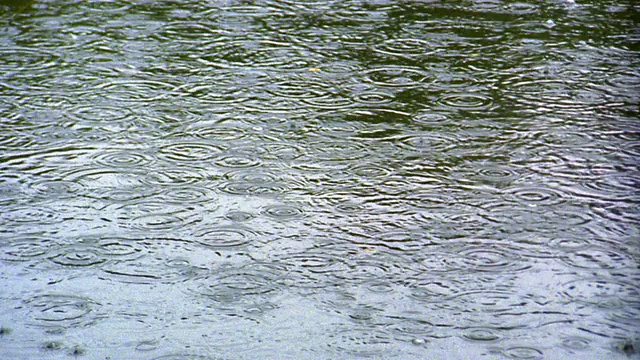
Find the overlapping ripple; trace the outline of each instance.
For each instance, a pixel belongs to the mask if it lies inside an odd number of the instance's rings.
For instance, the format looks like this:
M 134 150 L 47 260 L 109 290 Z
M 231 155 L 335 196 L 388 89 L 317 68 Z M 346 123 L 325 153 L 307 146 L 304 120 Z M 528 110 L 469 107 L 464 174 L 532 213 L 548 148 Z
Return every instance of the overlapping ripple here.
M 92 325 L 104 317 L 104 314 L 100 314 L 100 304 L 90 298 L 71 294 L 55 293 L 49 293 L 35 296 L 25 301 L 28 307 L 30 324 L 35 326 L 65 328 L 82 327 Z
M 268 300 L 277 294 L 280 288 L 277 282 L 283 275 L 283 268 L 279 265 L 267 263 L 253 263 L 245 266 L 222 268 L 215 273 L 194 282 L 190 285 L 188 291 L 195 295 L 207 298 L 215 302 L 220 310 L 229 315 L 251 317 L 272 309 L 276 308 L 278 304 L 272 303 Z
M 602 278 L 585 278 L 567 282 L 563 284 L 560 290 L 561 295 L 579 303 L 584 303 L 604 307 L 609 307 L 618 308 L 626 304 L 637 306 L 639 302 L 640 288 L 635 284 L 613 278 L 612 279 Z
M 56 240 L 51 238 L 46 238 L 39 234 L 35 234 L 31 236 L 25 235 L 3 238 L 0 243 L 0 260 L 9 262 L 18 261 L 33 261 L 48 256 L 52 251 L 58 247 Z
M 399 351 L 394 351 L 391 345 L 394 341 L 392 335 L 385 331 L 360 328 L 355 328 L 351 329 L 346 329 L 334 332 L 331 337 L 326 347 L 337 354 L 346 354 L 350 356 L 363 358 L 380 356 L 384 354 L 387 356 L 394 356 L 399 354 Z
M 194 278 L 203 274 L 203 270 L 194 266 L 186 259 L 179 257 L 145 257 L 144 260 L 136 260 L 116 262 L 106 265 L 102 268 L 103 272 L 99 277 L 111 281 L 134 284 L 171 284 L 180 283 Z
M 63 246 L 59 251 L 49 258 L 50 261 L 59 265 L 73 267 L 86 267 L 98 265 L 104 263 L 107 259 L 99 255 L 96 250 L 86 246 Z
M 0 50 L 4 55 L 0 63 L 0 71 L 7 73 L 16 69 L 21 69 L 21 71 L 37 71 L 56 66 L 57 63 L 60 56 L 54 53 L 42 48 L 18 47 L 12 46 L 10 47 L 4 47 Z

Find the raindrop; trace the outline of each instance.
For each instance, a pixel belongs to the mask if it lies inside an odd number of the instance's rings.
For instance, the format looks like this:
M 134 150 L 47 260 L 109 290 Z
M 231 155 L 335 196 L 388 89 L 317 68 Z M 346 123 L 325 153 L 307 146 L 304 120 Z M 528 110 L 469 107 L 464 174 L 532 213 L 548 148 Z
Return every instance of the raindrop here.
M 586 213 L 581 209 L 575 209 L 568 208 L 544 213 L 543 212 L 541 222 L 546 224 L 556 232 L 563 229 L 574 229 L 579 226 L 586 224 L 592 221 L 594 216 L 592 213 Z
M 238 182 L 230 181 L 224 183 L 220 186 L 220 190 L 226 193 L 236 195 L 252 195 L 256 193 L 253 183 L 243 182 Z M 275 193 L 279 193 L 277 190 Z
M 433 245 L 431 239 L 426 235 L 420 232 L 398 231 L 386 231 L 372 237 L 354 238 L 351 242 L 358 244 L 363 244 L 369 246 L 381 246 L 393 250 L 405 252 L 415 252 L 429 245 Z
M 280 220 L 300 219 L 300 218 L 304 217 L 304 211 L 297 206 L 289 205 L 283 205 L 277 204 L 275 205 L 270 205 L 262 208 L 261 213 L 272 218 Z
M 505 186 L 510 184 L 519 178 L 520 176 L 519 172 L 513 168 L 488 164 L 488 165 L 483 167 L 470 176 L 471 180 L 476 180 L 481 182 L 493 185 L 498 185 Z
M 398 138 L 397 146 L 406 151 L 408 151 L 423 154 L 431 154 L 434 156 L 441 156 L 446 151 L 456 146 L 458 142 L 455 138 L 451 138 L 440 133 L 436 133 L 420 132 L 422 133 L 411 134 Z
M 303 153 L 302 149 L 294 144 L 284 143 L 270 143 L 268 144 L 264 144 L 263 147 L 265 149 L 265 153 L 260 155 L 264 158 L 276 160 L 288 161 L 296 159 L 304 154 Z
M 590 340 L 582 337 L 573 336 L 575 337 L 568 337 L 564 339 L 563 339 L 561 343 L 563 347 L 574 350 L 584 350 L 589 348 L 590 346 Z
M 209 188 L 191 185 L 180 186 L 167 188 L 158 195 L 161 200 L 171 204 L 197 204 L 206 202 L 209 211 L 217 207 L 218 199 L 214 191 L 210 190 Z
M 137 152 L 134 150 L 121 150 L 123 151 L 100 153 L 92 159 L 98 165 L 106 167 L 121 168 L 137 168 L 147 166 L 153 162 L 153 160 L 150 156 Z
M 119 261 L 136 259 L 145 255 L 149 250 L 142 240 L 129 240 L 116 237 L 108 237 L 106 238 L 101 238 L 95 246 L 97 252 L 107 259 L 114 259 Z
M 0 242 L 0 260 L 7 261 L 29 261 L 41 258 L 49 254 L 53 250 L 57 248 L 57 242 L 53 239 L 43 237 L 38 235 L 31 236 L 23 235 L 25 236 L 16 237 L 9 239 L 3 238 Z
M 303 69 L 309 68 L 309 64 L 306 59 L 302 57 L 289 44 L 281 43 L 271 45 L 267 42 L 261 41 L 244 39 L 236 40 L 221 37 L 215 42 L 211 42 L 202 48 L 199 55 L 196 60 L 206 65 L 221 68 L 225 68 L 231 66 L 236 66 L 246 68 L 256 68 Z
M 393 264 L 388 263 L 383 260 L 372 259 L 366 259 L 350 262 L 349 266 L 352 269 L 346 274 L 335 274 L 336 277 L 344 281 L 349 282 L 355 281 L 356 282 L 379 280 L 390 279 L 394 277 L 394 274 L 398 274 L 399 269 L 394 268 Z
M 97 93 L 111 100 L 122 102 L 149 102 L 161 100 L 171 94 L 175 87 L 174 85 L 165 82 L 149 80 L 138 80 L 131 79 L 127 80 L 119 80 L 107 82 L 97 86 Z
M 372 252 L 365 248 L 348 259 L 347 263 L 350 270 L 343 273 L 337 273 L 333 275 L 347 282 L 377 281 L 398 280 L 407 278 L 415 274 L 416 267 L 411 262 L 408 257 L 402 253 L 394 251 L 388 251 L 384 249 L 377 250 Z
M 258 274 L 249 274 L 240 272 L 236 274 L 229 274 L 222 277 L 217 277 L 207 280 L 200 281 L 195 290 L 197 294 L 208 297 L 221 302 L 233 302 L 242 300 L 251 295 L 262 295 L 267 294 L 275 290 L 268 279 L 264 278 Z
M 323 109 L 334 110 L 349 107 L 355 104 L 352 99 L 339 94 L 330 93 L 328 95 L 320 97 L 313 97 L 301 99 L 302 103 L 307 104 L 314 108 Z
M 459 236 L 472 235 L 474 234 L 479 235 L 491 228 L 491 222 L 476 212 L 470 212 L 469 214 L 467 209 L 461 208 L 459 210 L 451 212 L 443 213 L 438 216 L 442 222 L 442 227 L 444 231 L 454 231 Z
M 505 8 L 509 14 L 518 15 L 534 14 L 539 11 L 538 7 L 537 5 L 525 2 L 517 2 L 506 5 Z
M 61 341 L 48 341 L 43 344 L 42 343 L 42 348 L 46 350 L 59 350 L 63 349 L 64 345 Z
M 180 353 L 182 354 L 175 354 L 165 355 L 151 359 L 152 360 L 215 360 L 217 359 L 205 356 L 204 356 L 185 353 Z
M 219 78 L 225 73 L 220 73 L 218 79 L 214 80 L 215 84 L 209 85 L 181 86 L 180 89 L 182 91 L 191 98 L 197 99 L 197 102 L 203 104 L 212 104 L 219 105 L 240 103 L 244 101 L 244 98 L 240 97 L 235 93 L 231 93 L 224 87 L 220 85 L 226 80 Z
M 537 205 L 556 205 L 564 202 L 566 198 L 565 194 L 559 190 L 547 188 L 542 186 L 538 186 L 534 187 L 520 187 L 508 189 L 505 191 L 507 196 L 518 202 L 522 202 L 526 204 Z
M 319 248 L 323 250 L 311 250 L 303 252 L 283 255 L 279 260 L 288 270 L 287 277 L 281 280 L 288 286 L 295 288 L 324 288 L 331 285 L 331 280 L 335 280 L 335 276 L 342 272 L 346 272 L 350 269 L 345 262 L 343 254 L 336 254 L 334 249 Z
M 419 263 L 424 271 L 431 272 L 443 273 L 457 271 L 464 269 L 465 265 L 465 260 L 463 256 L 452 252 L 447 252 L 431 251 L 420 258 Z
M 123 283 L 146 284 L 160 283 L 169 284 L 183 282 L 194 278 L 197 276 L 202 275 L 203 271 L 192 266 L 186 260 L 179 258 L 171 258 L 167 259 L 147 256 L 137 260 L 114 262 L 106 265 L 102 268 L 104 273 L 100 278 Z
M 624 306 L 616 309 L 608 313 L 604 322 L 607 325 L 617 329 L 620 333 L 624 333 L 626 330 L 626 334 L 637 333 L 638 323 L 638 319 L 640 319 L 640 307 L 636 304 L 633 306 Z
M 387 87 L 398 87 L 407 88 L 425 85 L 430 81 L 429 75 L 425 72 L 418 69 L 398 67 L 384 67 L 365 71 L 363 74 L 366 80 L 376 85 Z
M 287 98 L 294 98 L 307 99 L 327 96 L 330 92 L 331 86 L 323 83 L 301 80 L 288 80 L 269 85 L 266 86 L 269 92 L 277 96 L 281 96 Z
M 143 351 L 143 352 L 156 350 L 158 348 L 158 344 L 156 341 L 150 340 L 144 340 L 146 341 L 141 341 L 136 345 L 135 349 L 138 351 Z M 179 358 L 182 359 L 184 358 Z
M 157 31 L 153 36 L 163 41 L 171 40 L 188 43 L 202 44 L 203 42 L 220 36 L 222 32 L 221 30 L 205 24 L 194 22 L 178 21 L 180 22 L 169 23 Z
M 592 246 L 591 242 L 588 238 L 558 237 L 559 238 L 554 238 L 549 241 L 548 245 L 553 248 L 560 250 L 564 252 L 570 252 L 585 249 Z
M 458 294 L 462 291 L 463 285 L 460 281 L 451 279 L 444 277 L 440 277 L 436 279 L 426 280 L 420 280 L 413 282 L 409 285 L 410 293 L 409 297 L 422 302 L 437 302 L 444 301 Z
M 412 344 L 421 346 L 426 344 L 426 340 L 418 338 L 416 338 L 412 340 Z
M 33 206 L 17 207 L 5 207 L 3 210 L 2 219 L 4 224 L 27 225 L 34 226 L 39 224 L 41 225 L 59 223 L 60 219 L 60 212 L 47 206 L 38 206 L 34 204 Z
M 260 159 L 246 155 L 234 154 L 225 154 L 215 159 L 214 163 L 220 167 L 229 168 L 247 168 L 259 166 L 262 163 Z
M 36 296 L 26 301 L 29 308 L 30 316 L 33 325 L 48 327 L 62 327 L 66 328 L 91 325 L 99 319 L 99 315 L 96 311 L 101 305 L 90 299 L 82 296 L 59 294 L 45 294 Z
M 239 247 L 248 244 L 257 239 L 257 234 L 246 228 L 235 226 L 226 226 L 228 227 L 208 228 L 204 228 L 194 231 L 193 235 L 196 242 L 207 247 L 220 248 Z
M 47 199 L 58 198 L 64 198 L 74 196 L 83 191 L 85 189 L 81 183 L 64 180 L 55 180 L 45 179 L 36 181 L 30 185 L 30 189 L 33 195 Z
M 358 214 L 362 212 L 365 208 L 362 204 L 358 203 L 348 200 L 344 200 L 335 205 L 335 208 L 338 212 L 346 214 Z
M 386 332 L 370 328 L 353 328 L 345 330 L 335 329 L 332 333 L 328 334 L 331 339 L 327 345 L 331 349 L 342 355 L 346 354 L 360 358 L 367 358 L 384 356 L 385 357 L 391 357 L 395 356 L 392 346 L 394 342 L 392 336 Z
M 369 291 L 376 293 L 389 293 L 394 292 L 395 288 L 392 284 L 384 282 L 380 282 L 376 281 L 367 285 L 366 288 Z
M 612 87 L 617 88 L 621 90 L 638 91 L 640 88 L 640 72 L 630 70 L 619 72 L 606 77 L 606 83 Z
M 5 133 L 3 132 L 0 136 L 0 149 L 4 150 L 9 149 L 23 149 L 30 148 L 34 144 L 35 140 L 31 134 Z
M 470 329 L 463 332 L 463 337 L 469 340 L 476 341 L 486 342 L 495 341 L 501 338 L 496 334 L 494 330 L 490 329 L 478 328 Z
M 367 163 L 359 162 L 358 164 L 348 169 L 349 172 L 351 172 L 360 177 L 365 178 L 368 180 L 381 179 L 385 179 L 391 175 L 391 170 L 384 166 L 372 163 Z
M 442 126 L 447 124 L 450 122 L 450 118 L 443 114 L 431 112 L 425 112 L 417 114 L 413 117 L 413 121 L 421 125 L 426 126 Z
M 256 301 L 264 300 L 267 297 L 272 295 L 278 289 L 277 280 L 281 278 L 284 274 L 284 268 L 274 264 L 266 263 L 256 263 L 251 265 L 232 268 L 221 269 L 208 277 L 193 283 L 190 287 L 189 291 L 198 295 L 206 297 L 220 303 L 231 304 L 252 304 Z
M 502 313 L 507 314 L 527 309 L 528 300 L 515 293 L 505 291 L 491 290 L 477 290 L 459 294 L 449 302 L 442 302 L 443 308 L 453 308 L 457 311 L 461 311 L 468 314 L 470 317 L 481 316 L 487 316 L 487 314 L 498 314 Z M 521 322 L 526 320 L 519 319 Z
M 395 39 L 390 39 L 385 41 L 381 44 L 374 47 L 374 50 L 380 53 L 399 56 L 402 57 L 423 57 L 432 54 L 435 50 L 433 45 L 427 41 L 419 39 L 407 38 L 399 38 Z
M 10 74 L 18 70 L 24 72 L 32 72 L 36 70 L 40 70 L 55 66 L 57 62 L 58 56 L 43 49 L 30 48 L 24 47 L 11 46 L 10 48 L 1 47 L 0 51 L 3 55 L 0 61 L 0 73 Z
M 637 263 L 631 256 L 607 249 L 592 247 L 573 251 L 561 258 L 566 264 L 580 268 L 595 269 L 632 269 L 637 267 Z
M 152 196 L 155 189 L 141 186 L 134 186 L 128 187 L 124 186 L 120 187 L 102 186 L 104 187 L 93 187 L 90 192 L 86 192 L 88 197 L 95 199 L 105 200 L 109 202 L 114 202 L 125 203 L 143 199 Z
M 98 253 L 97 250 L 89 247 L 81 246 L 67 246 L 61 248 L 56 255 L 49 258 L 53 263 L 60 265 L 72 267 L 87 267 L 101 264 L 107 261 L 105 257 Z
M 249 135 L 247 131 L 240 123 L 236 126 L 222 126 L 219 124 L 213 124 L 209 126 L 204 126 L 207 124 L 198 124 L 198 126 L 187 130 L 190 133 L 199 138 L 215 141 L 236 141 L 244 138 Z
M 542 351 L 537 349 L 533 347 L 521 346 L 517 346 L 506 349 L 502 351 L 504 355 L 510 358 L 515 359 L 526 359 L 524 360 L 542 359 L 544 354 Z
M 87 192 L 87 196 L 91 196 L 93 191 L 101 191 L 104 187 L 114 191 L 124 188 L 139 187 L 142 173 L 135 171 L 135 168 L 130 168 L 124 171 L 116 167 L 100 167 L 89 166 L 66 172 L 62 179 L 66 181 L 77 182 L 92 190 L 92 192 Z M 99 198 L 101 196 L 94 196 Z
M 485 246 L 481 247 L 475 247 L 463 249 L 464 250 L 457 252 L 462 256 L 459 260 L 464 264 L 466 269 L 473 271 L 500 272 L 507 270 L 512 271 L 517 271 L 529 268 L 531 265 L 524 261 L 516 254 L 497 248 L 489 248 Z
M 164 231 L 181 229 L 188 225 L 200 222 L 202 217 L 200 214 L 192 213 L 191 214 L 187 213 L 182 214 L 174 213 L 157 213 L 155 214 L 149 214 L 131 218 L 131 219 L 125 221 L 126 226 L 139 230 L 146 231 Z
M 176 142 L 162 147 L 159 151 L 159 156 L 169 161 L 181 163 L 184 162 L 200 162 L 214 158 L 220 155 L 222 147 L 210 143 L 200 142 Z
M 241 211 L 230 211 L 224 216 L 228 219 L 234 222 L 245 222 L 255 218 L 255 215 L 247 212 Z
M 146 173 L 142 176 L 140 181 L 145 184 L 155 186 L 178 185 L 192 185 L 203 180 L 204 176 L 199 168 L 191 168 L 181 165 L 180 169 L 170 168 L 157 168 L 152 171 Z
M 229 181 L 221 185 L 220 190 L 227 193 L 235 195 L 250 195 L 273 196 L 285 193 L 289 190 L 288 186 L 277 182 L 271 183 L 256 183 L 241 181 Z
M 414 207 L 420 210 L 429 210 L 427 211 L 440 210 L 450 208 L 456 203 L 456 199 L 449 195 L 440 193 L 436 190 L 432 191 L 420 191 L 413 193 L 409 194 L 406 200 L 410 206 Z
M 457 94 L 446 94 L 437 99 L 437 103 L 444 109 L 452 110 L 473 111 L 487 110 L 491 108 L 493 104 L 493 100 L 487 95 L 476 93 L 459 93 Z
M 133 114 L 132 110 L 122 106 L 104 105 L 97 104 L 90 106 L 79 106 L 70 108 L 69 112 L 72 118 L 81 123 L 93 122 L 103 124 L 107 120 L 112 123 L 120 122 L 131 117 Z
M 358 94 L 356 97 L 356 101 L 363 104 L 368 105 L 378 105 L 390 103 L 394 100 L 394 95 L 386 92 L 374 91 Z
M 427 344 L 426 337 L 433 337 L 435 336 L 433 324 L 426 320 L 419 318 L 407 317 L 401 316 L 396 323 L 389 327 L 391 331 L 395 335 L 394 338 L 410 342 L 415 345 L 423 345 Z
M 458 93 L 474 94 L 483 89 L 478 86 L 481 82 L 480 79 L 472 77 L 471 74 L 450 72 L 445 69 L 433 69 L 439 72 L 439 76 L 433 85 L 434 88 L 441 91 L 450 91 L 454 90 Z
M 330 1 L 324 0 L 273 0 L 274 2 L 279 3 L 295 6 L 295 8 L 317 9 L 319 7 L 329 7 L 336 2 L 333 0 L 328 0 Z
M 269 171 L 259 170 L 261 171 L 247 170 L 242 170 L 238 171 L 233 171 L 225 174 L 225 178 L 232 180 L 246 182 L 255 184 L 268 183 L 272 183 L 278 181 L 279 178 L 277 174 Z
M 634 199 L 636 195 L 635 191 L 640 187 L 640 180 L 638 177 L 621 175 L 622 174 L 610 174 L 606 175 L 600 175 L 596 178 L 585 181 L 582 185 L 588 189 L 598 192 L 593 196 L 606 200 L 613 200 L 620 199 L 624 200 L 629 199 Z
M 308 143 L 308 148 L 312 151 L 316 161 L 320 160 L 325 162 L 334 161 L 338 163 L 347 159 L 351 162 L 365 157 L 369 154 L 369 150 L 366 144 L 360 141 L 348 141 L 336 139 L 332 139 L 331 141 L 323 141 Z M 301 160 L 305 160 L 304 156 Z

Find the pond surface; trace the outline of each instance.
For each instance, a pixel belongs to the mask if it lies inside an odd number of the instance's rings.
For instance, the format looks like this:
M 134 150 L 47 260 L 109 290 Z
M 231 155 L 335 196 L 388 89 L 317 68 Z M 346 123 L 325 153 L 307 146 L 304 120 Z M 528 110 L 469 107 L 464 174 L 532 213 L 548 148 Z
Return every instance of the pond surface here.
M 640 333 L 640 121 L 640 28 L 637 2 L 581 0 L 515 1 L 485 0 L 456 1 L 318 0 L 220 1 L 2 1 L 0 12 L 0 353 L 6 359 L 614 359 L 637 357 Z

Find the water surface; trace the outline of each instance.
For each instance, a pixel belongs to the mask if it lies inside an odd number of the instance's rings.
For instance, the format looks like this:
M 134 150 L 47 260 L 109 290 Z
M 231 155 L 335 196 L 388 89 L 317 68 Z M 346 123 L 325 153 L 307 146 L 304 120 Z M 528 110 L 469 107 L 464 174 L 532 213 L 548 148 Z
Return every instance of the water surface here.
M 414 359 L 624 359 L 636 356 L 640 348 L 639 107 L 640 79 L 638 5 L 631 1 L 337 1 L 303 0 L 235 1 L 4 1 L 0 8 L 0 354 L 11 359 Z

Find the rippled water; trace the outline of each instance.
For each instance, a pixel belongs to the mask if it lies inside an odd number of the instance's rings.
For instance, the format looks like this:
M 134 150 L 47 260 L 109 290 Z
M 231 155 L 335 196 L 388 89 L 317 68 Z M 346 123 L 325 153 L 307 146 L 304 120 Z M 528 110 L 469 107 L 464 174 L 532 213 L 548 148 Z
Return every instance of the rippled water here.
M 0 354 L 10 359 L 354 359 L 626 359 L 640 352 L 640 165 L 640 75 L 638 5 L 632 1 L 553 0 L 521 2 L 493 0 L 447 1 L 359 1 L 281 0 L 251 1 L 2 1 L 0 8 Z

